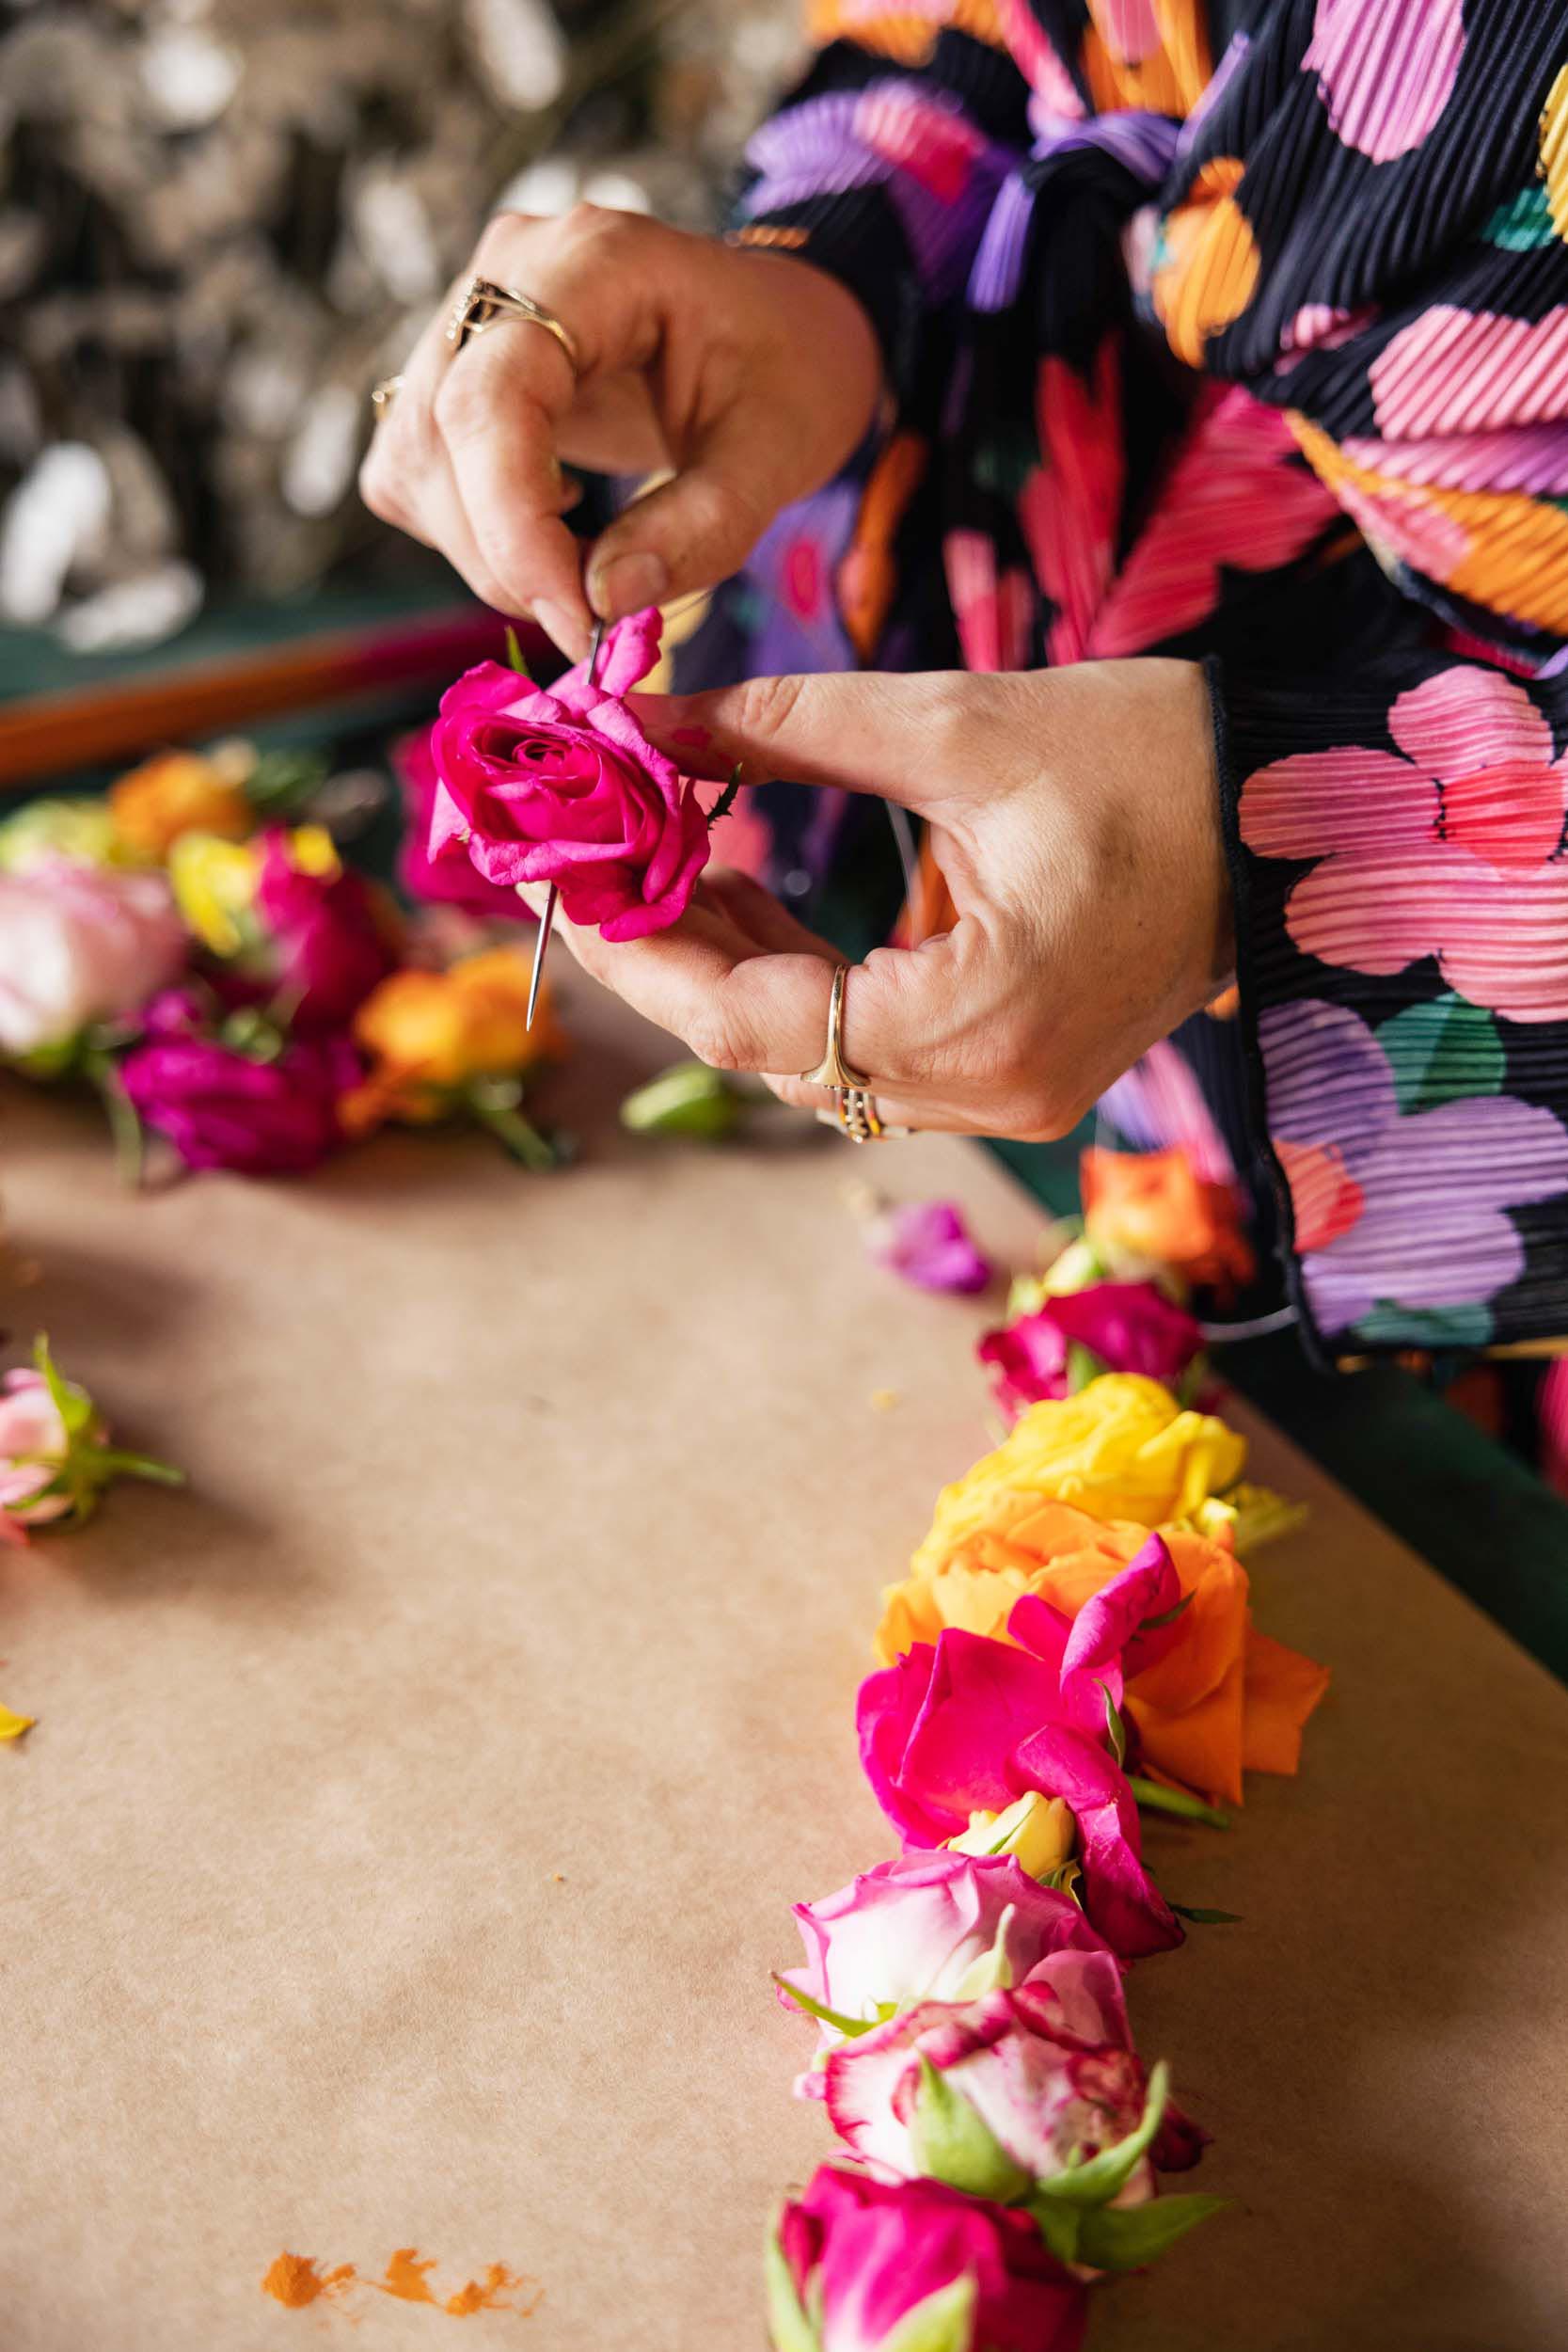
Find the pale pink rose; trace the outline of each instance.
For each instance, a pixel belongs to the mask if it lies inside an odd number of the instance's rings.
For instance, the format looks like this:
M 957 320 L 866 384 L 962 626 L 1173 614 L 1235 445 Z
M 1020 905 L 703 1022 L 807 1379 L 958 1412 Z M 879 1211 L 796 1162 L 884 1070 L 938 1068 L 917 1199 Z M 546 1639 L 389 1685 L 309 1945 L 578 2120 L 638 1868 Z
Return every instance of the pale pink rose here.
M 1012 1856 L 976 1857 L 942 1851 L 911 1851 L 857 1877 L 850 1885 L 814 1904 L 794 1906 L 808 1957 L 804 1967 L 783 1973 L 780 1980 L 844 2017 L 873 2023 L 893 2007 L 922 2000 L 958 2000 L 975 1991 L 1022 1982 L 1049 1955 L 1065 1950 L 1103 1954 L 1108 1947 L 1069 1897 L 1036 1883 Z M 836 2028 L 823 2025 L 818 2048 L 831 2049 L 843 2040 Z M 818 2074 L 801 2084 L 815 2093 L 821 2085 Z
M 42 1374 L 27 1367 L 8 1372 L 0 1383 L 0 1540 L 21 1541 L 14 1529 L 60 1518 L 71 1508 L 69 1496 L 43 1496 L 40 1490 L 51 1485 L 69 1450 L 69 1437 Z
M 0 873 L 0 1053 L 16 1058 L 67 1044 L 90 1024 L 134 1013 L 176 974 L 184 961 L 187 938 L 162 873 L 123 870 L 55 858 L 31 867 L 24 876 Z

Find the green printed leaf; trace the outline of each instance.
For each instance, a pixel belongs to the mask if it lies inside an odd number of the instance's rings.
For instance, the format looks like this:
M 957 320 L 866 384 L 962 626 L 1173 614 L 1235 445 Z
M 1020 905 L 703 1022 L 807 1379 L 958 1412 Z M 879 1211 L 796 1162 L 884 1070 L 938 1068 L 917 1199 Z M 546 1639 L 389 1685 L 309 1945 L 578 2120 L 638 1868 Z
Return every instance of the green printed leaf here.
M 1547 190 L 1539 183 L 1531 183 L 1497 208 L 1481 231 L 1484 240 L 1506 250 L 1525 251 L 1551 245 L 1558 234 L 1551 217 Z
M 1407 1116 L 1457 1100 L 1497 1094 L 1502 1087 L 1507 1060 L 1493 1015 L 1482 1009 L 1450 995 L 1411 1006 L 1377 1029 L 1376 1036 L 1393 1073 L 1401 1114 Z

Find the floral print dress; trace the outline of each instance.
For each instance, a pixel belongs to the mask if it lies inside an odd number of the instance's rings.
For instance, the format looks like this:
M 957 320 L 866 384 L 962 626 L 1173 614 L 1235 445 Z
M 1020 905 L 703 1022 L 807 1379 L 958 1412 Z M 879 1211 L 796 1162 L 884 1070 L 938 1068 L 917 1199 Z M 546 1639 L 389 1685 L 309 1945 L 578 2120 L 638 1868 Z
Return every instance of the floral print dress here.
M 1209 660 L 1240 935 L 1238 1019 L 1196 1021 L 1114 1089 L 1107 1111 L 1134 1141 L 1184 1140 L 1209 1173 L 1271 1178 L 1307 1339 L 1323 1353 L 1541 1341 L 1568 1329 L 1568 6 L 1535 0 L 818 0 L 816 64 L 752 143 L 736 237 L 797 252 L 846 280 L 877 325 L 892 387 L 888 418 L 842 480 L 782 517 L 687 649 L 688 668 L 1022 667 L 1158 652 Z M 814 838 L 777 842 L 776 871 L 825 853 L 832 818 L 818 809 Z

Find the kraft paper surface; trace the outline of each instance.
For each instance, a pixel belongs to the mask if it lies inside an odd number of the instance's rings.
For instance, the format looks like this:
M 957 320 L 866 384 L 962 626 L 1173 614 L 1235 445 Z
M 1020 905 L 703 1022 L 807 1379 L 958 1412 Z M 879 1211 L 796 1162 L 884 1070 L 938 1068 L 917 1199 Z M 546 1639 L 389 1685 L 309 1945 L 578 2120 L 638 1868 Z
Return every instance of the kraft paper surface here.
M 850 1712 L 883 1584 L 900 1574 L 936 1494 L 988 1444 L 972 1341 L 999 1303 L 924 1297 L 869 1263 L 844 1186 L 871 1177 L 899 1198 L 958 1197 L 999 1260 L 1029 1256 L 1039 1216 L 981 1152 L 936 1137 L 861 1152 L 796 1121 L 722 1151 L 620 1136 L 613 1104 L 672 1049 L 578 983 L 566 993 L 580 1048 L 552 1106 L 586 1137 L 582 1164 L 544 1181 L 519 1174 L 484 1139 L 389 1136 L 302 1182 L 260 1184 L 204 1175 L 137 1199 L 120 1190 L 90 1110 L 7 1094 L 1 1183 L 14 1242 L 41 1270 L 3 1310 L 21 1343 L 41 1326 L 130 1443 L 185 1464 L 189 1492 L 119 1487 L 91 1527 L 0 1559 L 0 1694 L 40 1721 L 0 1762 L 5 1844 L 0 1974 L 0 2344 L 6 2352 L 759 2352 L 761 2239 L 774 2197 L 830 2151 L 824 2117 L 788 2095 L 812 2031 L 774 2006 L 768 1972 L 798 1958 L 790 1901 L 826 1895 L 895 1845 L 858 1775 Z M 1243 1915 L 1133 1971 L 1133 2026 L 1216 2142 L 1193 2180 L 1238 2201 L 1162 2265 L 1101 2296 L 1090 2344 L 1112 2352 L 1541 2352 L 1568 2343 L 1568 1694 L 1269 1430 L 1246 1415 L 1258 1474 L 1308 1499 L 1314 1520 L 1256 1567 L 1259 1621 L 1335 1669 L 1298 1780 L 1253 1779 L 1234 1831 L 1154 1830 L 1151 1857 L 1171 1897 Z

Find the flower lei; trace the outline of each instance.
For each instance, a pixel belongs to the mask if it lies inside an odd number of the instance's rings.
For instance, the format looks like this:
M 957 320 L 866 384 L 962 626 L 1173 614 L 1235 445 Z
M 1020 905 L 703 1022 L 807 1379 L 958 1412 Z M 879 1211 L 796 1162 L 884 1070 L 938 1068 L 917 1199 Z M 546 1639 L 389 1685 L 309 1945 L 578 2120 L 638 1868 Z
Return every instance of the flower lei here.
M 1185 1925 L 1231 1919 L 1169 1900 L 1143 1862 L 1139 1815 L 1156 1810 L 1224 1828 L 1248 1769 L 1291 1773 L 1327 1673 L 1255 1629 L 1243 1554 L 1301 1515 L 1243 1479 L 1246 1443 L 1207 1405 L 1207 1375 L 1181 1274 L 1149 1256 L 1151 1241 L 1179 1235 L 1187 1264 L 1240 1275 L 1245 1263 L 1233 1205 L 1196 1194 L 1188 1169 L 1123 1170 L 1102 1152 L 1091 1171 L 1087 1228 L 1063 1240 L 1044 1273 L 1015 1284 L 1008 1323 L 978 1347 L 1014 1427 L 942 1497 L 906 1580 L 888 1590 L 857 1712 L 863 1767 L 905 1849 L 826 1899 L 797 1907 L 807 1963 L 776 1979 L 781 1999 L 817 2023 L 818 2049 L 797 2091 L 821 2101 L 843 2149 L 778 2209 L 768 2244 L 767 2292 L 774 2352 L 1075 2352 L 1098 2282 L 1155 2260 L 1225 2201 L 1162 2190 L 1161 2177 L 1196 2164 L 1208 2136 L 1172 2106 L 1167 2067 L 1144 2064 L 1128 2027 L 1122 1977 L 1132 1962 L 1184 1941 Z M 974 1288 L 958 1212 L 904 1211 L 901 1238 L 878 1220 L 872 1251 L 926 1287 Z

